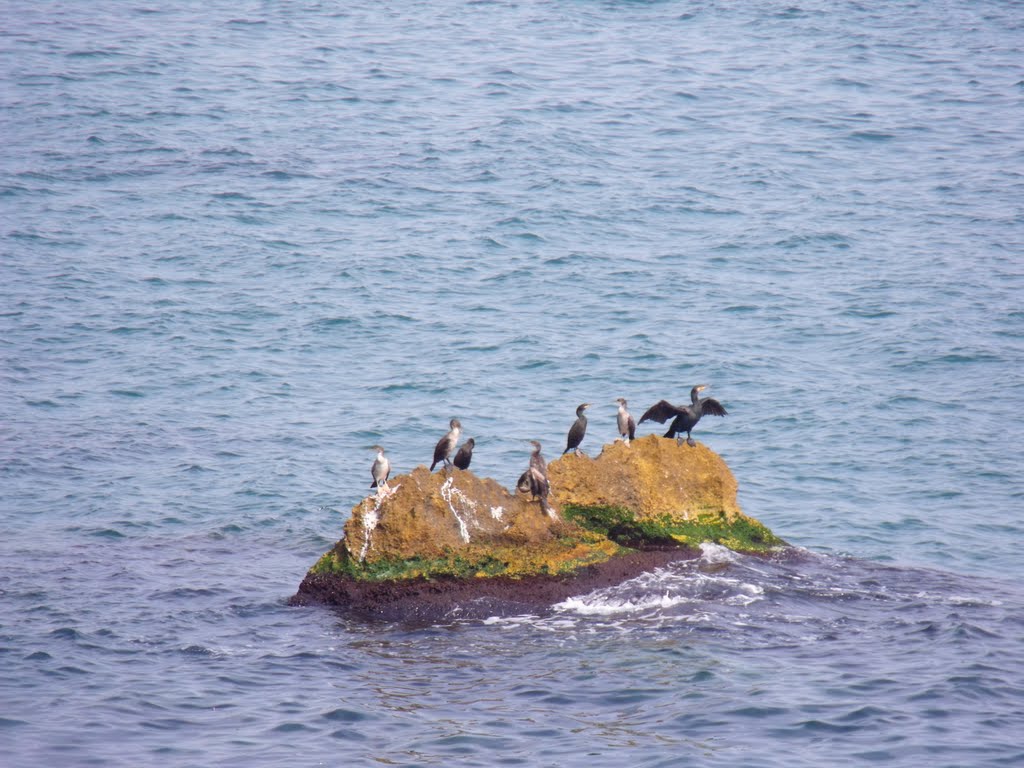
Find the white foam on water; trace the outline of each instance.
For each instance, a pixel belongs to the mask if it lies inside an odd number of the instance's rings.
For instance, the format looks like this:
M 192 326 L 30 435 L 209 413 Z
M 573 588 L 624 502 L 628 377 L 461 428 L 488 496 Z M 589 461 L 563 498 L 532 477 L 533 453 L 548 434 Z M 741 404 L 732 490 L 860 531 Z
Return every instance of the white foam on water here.
M 704 542 L 700 544 L 701 555 L 701 559 L 710 563 L 722 563 L 737 562 L 740 556 L 735 552 L 724 546 L 710 542 Z
M 760 596 L 750 595 L 745 594 L 743 595 L 737 595 L 730 597 L 725 600 L 726 604 L 734 606 L 746 606 L 756 602 L 762 599 Z
M 701 563 L 707 564 L 703 559 L 658 569 L 638 576 L 617 586 L 600 589 L 585 595 L 570 598 L 554 606 L 554 610 L 582 615 L 601 615 L 632 614 L 669 610 L 682 605 L 701 606 L 716 604 L 742 607 L 763 600 L 765 591 L 763 586 L 737 578 L 697 570 Z M 714 562 L 722 562 L 723 553 L 727 553 L 729 562 L 736 559 L 736 555 L 726 548 L 709 544 L 708 551 Z
M 950 605 L 972 607 L 982 606 L 993 607 L 998 607 L 1003 604 L 1001 600 L 981 597 L 972 597 L 964 595 L 951 595 L 947 596 L 925 592 L 918 592 L 915 597 L 932 602 L 942 602 Z
M 633 613 L 652 610 L 667 609 L 685 603 L 695 602 L 692 598 L 680 595 L 670 595 L 666 593 L 662 595 L 629 599 L 620 599 L 601 597 L 595 599 L 593 595 L 580 597 L 573 597 L 555 605 L 554 609 L 560 611 L 570 611 L 577 614 L 586 615 L 611 615 L 621 613 Z

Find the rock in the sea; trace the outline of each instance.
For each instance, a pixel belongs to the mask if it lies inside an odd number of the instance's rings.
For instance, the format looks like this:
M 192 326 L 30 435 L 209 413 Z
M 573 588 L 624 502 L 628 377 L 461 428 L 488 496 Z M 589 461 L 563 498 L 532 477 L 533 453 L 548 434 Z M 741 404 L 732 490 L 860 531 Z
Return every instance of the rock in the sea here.
M 357 580 L 378 581 L 442 576 L 468 578 L 502 575 L 514 577 L 572 572 L 584 565 L 606 561 L 621 549 L 607 538 L 546 514 L 527 494 L 512 494 L 492 479 L 478 477 L 470 470 L 431 473 L 422 465 L 409 474 L 390 479 L 391 493 L 383 497 L 370 496 L 355 507 L 344 529 L 344 538 L 313 567 L 315 571 L 343 574 Z
M 738 551 L 763 551 L 785 544 L 764 525 L 742 513 L 737 503 L 737 482 L 722 458 L 703 444 L 691 446 L 650 434 L 626 444 L 620 441 L 607 445 L 596 459 L 567 455 L 549 465 L 552 500 L 566 518 L 627 546 L 641 547 L 674 543 L 692 546 L 708 541 L 722 544 Z
M 527 494 L 509 492 L 497 482 L 463 470 L 431 473 L 422 465 L 409 474 L 391 478 L 389 495 L 368 497 L 354 507 L 341 540 L 310 569 L 293 603 L 324 602 L 387 618 L 439 618 L 452 612 L 493 614 L 535 607 L 624 580 L 670 560 L 694 557 L 699 543 L 711 540 L 742 551 L 763 551 L 784 543 L 759 522 L 742 514 L 736 503 L 736 481 L 722 459 L 705 446 L 676 445 L 676 441 L 649 435 L 631 442 L 608 444 L 597 458 L 568 454 L 548 464 L 552 503 L 559 514 L 549 515 Z

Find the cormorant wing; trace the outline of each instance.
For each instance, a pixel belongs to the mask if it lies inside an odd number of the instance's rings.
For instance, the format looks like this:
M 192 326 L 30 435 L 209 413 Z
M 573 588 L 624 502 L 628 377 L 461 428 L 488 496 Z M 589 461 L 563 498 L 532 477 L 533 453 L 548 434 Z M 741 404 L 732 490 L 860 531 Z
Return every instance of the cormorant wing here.
M 431 471 L 437 463 L 442 461 L 447 457 L 448 449 L 448 435 L 444 435 L 438 442 L 435 447 L 433 455 L 433 462 L 431 466 Z
M 628 418 L 628 437 L 631 441 L 635 439 L 636 420 L 630 415 Z
M 567 437 L 567 446 L 565 452 L 577 448 L 581 443 L 586 433 L 587 422 L 580 417 L 572 426 L 569 431 Z
M 529 492 L 530 488 L 530 469 L 528 468 L 519 478 L 517 482 L 517 489 L 522 492 Z
M 723 416 L 727 415 L 726 409 L 715 399 L 708 397 L 700 399 L 702 410 L 704 414 Z
M 677 407 L 665 400 L 661 400 L 646 411 L 639 420 L 641 423 L 649 419 L 662 423 L 680 414 L 683 409 Z
M 533 467 L 531 467 L 527 470 L 530 490 L 533 495 L 545 498 L 549 492 L 549 482 L 547 477 Z

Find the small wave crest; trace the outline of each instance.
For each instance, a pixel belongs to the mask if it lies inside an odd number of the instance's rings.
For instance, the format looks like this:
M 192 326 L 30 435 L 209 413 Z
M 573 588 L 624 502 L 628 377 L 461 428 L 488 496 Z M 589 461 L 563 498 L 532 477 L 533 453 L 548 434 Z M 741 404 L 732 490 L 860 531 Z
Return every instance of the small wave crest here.
M 709 563 L 733 563 L 738 562 L 740 556 L 737 553 L 722 545 L 710 542 L 702 542 L 700 546 L 702 560 Z
M 687 602 L 694 602 L 691 598 L 680 595 L 671 595 L 666 593 L 661 595 L 641 596 L 633 598 L 618 598 L 611 596 L 603 596 L 596 599 L 592 596 L 570 598 L 555 606 L 556 610 L 568 611 L 583 615 L 609 615 L 668 609 Z
M 702 545 L 702 556 L 699 560 L 682 562 L 642 575 L 616 586 L 600 589 L 582 596 L 570 598 L 553 607 L 562 614 L 579 616 L 646 615 L 662 615 L 689 620 L 700 619 L 710 604 L 737 606 L 744 606 L 763 599 L 764 587 L 747 579 L 723 573 L 722 566 L 736 563 L 740 556 L 724 547 L 713 544 Z

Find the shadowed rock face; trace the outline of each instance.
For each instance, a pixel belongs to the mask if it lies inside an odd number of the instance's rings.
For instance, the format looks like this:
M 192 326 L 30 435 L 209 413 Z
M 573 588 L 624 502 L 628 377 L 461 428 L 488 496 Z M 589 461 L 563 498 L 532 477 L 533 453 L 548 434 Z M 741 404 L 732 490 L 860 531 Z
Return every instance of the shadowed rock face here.
M 309 573 L 291 601 L 293 605 L 328 604 L 364 618 L 417 623 L 434 623 L 455 619 L 474 619 L 544 612 L 563 600 L 616 584 L 676 561 L 698 557 L 698 550 L 675 548 L 625 552 L 621 555 L 597 564 L 582 567 L 572 574 L 511 577 L 469 578 L 443 577 L 376 581 L 355 580 L 328 573 Z
M 495 481 L 463 470 L 431 474 L 424 466 L 390 480 L 392 492 L 384 497 L 370 496 L 354 507 L 341 540 L 312 567 L 293 603 L 327 602 L 374 615 L 400 616 L 406 608 L 422 619 L 425 606 L 442 615 L 471 602 L 491 614 L 503 612 L 498 607 L 553 602 L 639 574 L 654 565 L 691 556 L 702 541 L 715 541 L 739 550 L 758 551 L 784 544 L 761 524 L 741 513 L 736 502 L 736 481 L 722 459 L 704 445 L 690 446 L 652 435 L 631 442 L 608 444 L 597 458 L 569 454 L 548 464 L 552 504 L 560 514 L 551 517 L 527 494 L 509 492 Z

